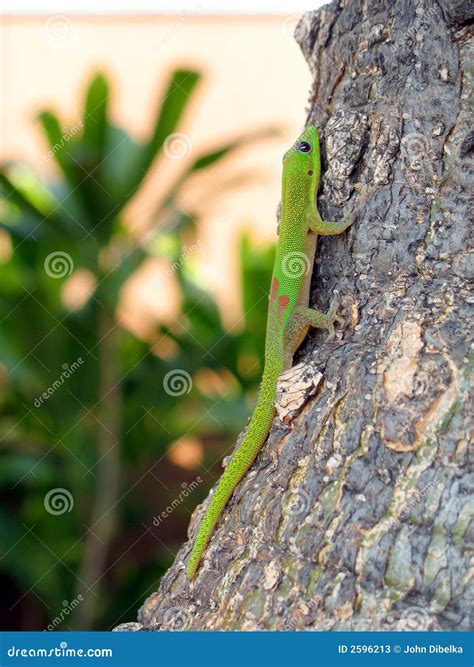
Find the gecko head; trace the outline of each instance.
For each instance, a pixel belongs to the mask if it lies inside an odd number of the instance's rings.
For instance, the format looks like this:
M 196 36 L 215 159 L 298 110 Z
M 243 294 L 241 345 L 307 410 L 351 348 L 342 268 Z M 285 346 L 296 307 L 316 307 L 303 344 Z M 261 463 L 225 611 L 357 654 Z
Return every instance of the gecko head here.
M 318 176 L 319 172 L 319 162 L 320 158 L 319 145 L 319 139 L 317 131 L 313 125 L 308 125 L 298 138 L 295 143 L 285 154 L 283 158 L 283 164 L 296 163 L 302 172 L 306 171 L 309 177 L 314 175 Z

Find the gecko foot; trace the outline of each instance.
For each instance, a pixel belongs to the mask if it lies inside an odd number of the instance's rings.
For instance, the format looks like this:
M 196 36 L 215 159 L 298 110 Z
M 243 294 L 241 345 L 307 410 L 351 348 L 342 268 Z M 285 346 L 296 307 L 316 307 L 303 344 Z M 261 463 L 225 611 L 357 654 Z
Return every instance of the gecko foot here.
M 344 318 L 337 313 L 340 306 L 340 303 L 337 295 L 334 295 L 330 303 L 329 309 L 325 317 L 326 321 L 326 328 L 329 334 L 328 337 L 329 341 L 334 339 L 335 335 L 335 329 L 334 324 L 336 323 L 344 326 L 345 322 Z
M 299 307 L 295 310 L 294 319 L 294 323 L 296 323 L 298 332 L 301 327 L 309 325 L 316 328 L 325 330 L 329 332 L 328 340 L 332 340 L 335 336 L 335 330 L 334 323 L 344 325 L 345 321 L 337 312 L 340 304 L 336 294 L 331 301 L 329 309 L 326 313 L 315 309 Z

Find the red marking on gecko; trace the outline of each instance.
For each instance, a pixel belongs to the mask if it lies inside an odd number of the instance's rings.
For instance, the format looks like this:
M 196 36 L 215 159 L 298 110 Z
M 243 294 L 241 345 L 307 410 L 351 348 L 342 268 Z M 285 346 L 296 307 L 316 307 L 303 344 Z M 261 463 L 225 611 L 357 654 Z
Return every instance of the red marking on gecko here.
M 289 297 L 286 295 L 281 295 L 278 300 L 278 306 L 277 317 L 280 318 L 283 312 L 288 305 L 289 301 Z

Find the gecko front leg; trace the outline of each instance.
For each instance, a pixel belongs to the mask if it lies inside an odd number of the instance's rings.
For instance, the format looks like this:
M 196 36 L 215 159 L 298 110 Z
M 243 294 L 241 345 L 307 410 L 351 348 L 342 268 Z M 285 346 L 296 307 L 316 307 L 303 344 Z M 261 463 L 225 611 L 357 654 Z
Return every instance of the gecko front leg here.
M 320 235 L 335 235 L 340 234 L 346 230 L 351 225 L 353 221 L 352 217 L 337 222 L 331 221 L 323 221 L 318 211 L 317 210 L 307 215 L 307 220 L 308 226 L 311 231 Z

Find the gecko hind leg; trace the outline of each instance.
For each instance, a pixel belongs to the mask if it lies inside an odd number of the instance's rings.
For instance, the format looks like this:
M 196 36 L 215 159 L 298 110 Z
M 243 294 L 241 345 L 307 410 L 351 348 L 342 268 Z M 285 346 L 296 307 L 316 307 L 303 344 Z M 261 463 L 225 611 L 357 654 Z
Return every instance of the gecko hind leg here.
M 344 325 L 345 321 L 337 312 L 339 305 L 338 297 L 334 296 L 330 303 L 329 310 L 325 313 L 316 309 L 312 309 L 308 307 L 298 306 L 295 309 L 292 317 L 286 326 L 284 334 L 284 368 L 291 368 L 293 356 L 305 337 L 310 326 L 328 331 L 329 333 L 328 340 L 332 340 L 335 336 L 334 322 Z
M 335 336 L 335 331 L 334 324 L 337 323 L 344 325 L 345 323 L 344 318 L 336 313 L 340 305 L 338 299 L 335 295 L 330 303 L 329 310 L 325 313 L 316 309 L 299 306 L 295 309 L 294 318 L 299 322 L 301 326 L 310 326 L 328 331 L 329 335 L 327 340 L 332 340 Z

